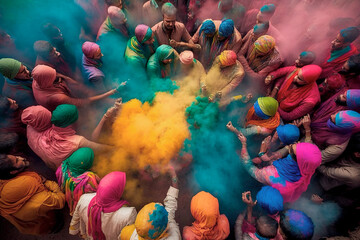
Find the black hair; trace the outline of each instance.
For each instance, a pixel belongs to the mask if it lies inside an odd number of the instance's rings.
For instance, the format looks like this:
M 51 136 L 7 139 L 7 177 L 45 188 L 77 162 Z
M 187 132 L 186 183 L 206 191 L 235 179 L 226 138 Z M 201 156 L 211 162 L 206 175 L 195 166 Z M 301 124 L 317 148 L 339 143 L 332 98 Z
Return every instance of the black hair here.
M 10 108 L 11 105 L 10 102 L 7 97 L 0 95 L 0 115 L 3 115 L 7 113 Z
M 19 135 L 16 133 L 0 133 L 0 152 L 3 153 L 9 153 L 15 146 L 19 139 Z
M 4 154 L 0 154 L 0 179 L 9 179 L 15 176 L 9 172 L 16 170 L 18 169 L 14 167 L 8 155 Z
M 275 238 L 277 234 L 278 226 L 278 222 L 274 219 L 270 217 L 267 215 L 263 215 L 256 219 L 255 225 L 256 227 L 256 231 L 261 237 L 268 238 Z
M 314 233 L 314 225 L 311 218 L 307 216 L 304 212 L 292 209 L 287 209 L 289 210 L 283 211 L 280 215 L 280 227 L 286 238 L 286 239 L 293 240 L 311 240 Z
M 347 72 L 352 73 L 360 74 L 360 54 L 356 54 L 358 55 L 353 55 L 348 59 L 349 71 Z

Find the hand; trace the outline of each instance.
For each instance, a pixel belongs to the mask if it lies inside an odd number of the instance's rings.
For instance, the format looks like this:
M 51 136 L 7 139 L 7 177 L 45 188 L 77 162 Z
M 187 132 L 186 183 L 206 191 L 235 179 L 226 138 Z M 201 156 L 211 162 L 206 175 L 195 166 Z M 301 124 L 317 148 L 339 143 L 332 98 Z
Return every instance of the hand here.
M 238 136 L 237 134 L 239 140 L 244 144 L 246 144 L 247 139 L 246 138 L 243 134 L 244 133 L 239 132 Z
M 170 42 L 170 46 L 174 48 L 175 48 L 179 45 L 178 44 L 175 40 L 171 39 Z
M 201 45 L 199 44 L 194 44 L 194 48 L 195 50 L 199 50 L 200 52 L 201 48 Z
M 118 98 L 118 100 L 117 98 L 114 104 L 114 107 L 118 109 L 119 108 L 122 106 L 122 98 Z
M 248 207 L 252 207 L 256 205 L 257 201 L 256 199 L 255 203 L 252 199 L 251 194 L 251 192 L 249 191 L 242 193 L 242 201 L 248 205 Z
M 296 125 L 294 126 L 300 127 L 302 123 L 302 119 L 298 119 L 294 120 L 291 124 Z
M 220 100 L 222 96 L 222 92 L 220 91 L 218 91 L 215 95 L 215 99 Z
M 231 121 L 229 121 L 226 126 L 229 130 L 233 132 L 236 131 L 236 128 L 233 126 Z
M 210 94 L 210 96 L 208 98 L 209 102 L 213 102 L 215 99 L 215 95 L 214 94 Z
M 263 153 L 267 152 L 271 139 L 271 136 L 266 137 L 264 140 L 263 140 L 260 148 L 260 152 L 264 152 Z
M 265 79 L 265 85 L 269 85 L 272 81 L 273 80 L 273 76 L 271 75 L 267 75 Z
M 302 123 L 305 129 L 310 129 L 311 119 L 310 120 L 310 115 L 308 114 L 304 116 L 302 120 Z
M 116 100 L 113 107 L 109 108 L 105 114 L 104 113 L 104 118 L 109 119 L 109 118 L 111 119 L 115 118 L 118 113 L 118 112 L 121 108 L 122 104 L 122 98 L 120 98 Z
M 271 142 L 273 142 L 277 140 L 278 138 L 278 134 L 276 130 L 271 140 Z
M 167 167 L 167 171 L 171 177 L 172 182 L 172 186 L 176 188 L 178 187 L 178 180 L 176 172 L 173 166 L 169 163 Z
M 203 95 L 207 94 L 207 86 L 205 85 L 204 84 L 201 88 L 202 93 Z
M 243 104 L 244 103 L 248 103 L 253 97 L 252 93 L 248 93 L 245 98 L 242 99 Z

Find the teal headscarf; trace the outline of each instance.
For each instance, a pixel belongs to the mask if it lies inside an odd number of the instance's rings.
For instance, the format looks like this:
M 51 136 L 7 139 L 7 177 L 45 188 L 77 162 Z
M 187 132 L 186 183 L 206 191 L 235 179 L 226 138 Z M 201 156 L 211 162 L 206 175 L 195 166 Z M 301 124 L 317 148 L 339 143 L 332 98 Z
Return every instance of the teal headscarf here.
M 0 60 L 0 73 L 6 77 L 13 80 L 19 71 L 21 66 L 21 62 L 11 58 L 3 58 L 1 59 Z
M 64 104 L 57 106 L 55 110 L 52 113 L 51 121 L 55 126 L 64 128 L 72 124 L 77 121 L 78 117 L 78 110 L 76 106 L 74 105 L 67 104 Z
M 172 59 L 174 60 L 175 55 L 175 51 L 171 46 L 167 45 L 160 45 L 156 50 L 155 54 L 152 56 L 150 58 L 147 65 L 148 74 L 150 78 L 150 79 L 156 77 L 160 77 L 162 76 L 162 72 L 165 65 L 162 62 L 163 60 Z M 170 64 L 171 69 L 173 69 L 174 65 L 174 61 L 173 60 Z
M 71 174 L 71 177 L 75 177 L 75 178 L 87 171 L 92 167 L 94 158 L 94 153 L 92 149 L 90 148 L 79 148 L 79 149 L 75 151 L 72 155 L 62 162 L 62 172 L 65 173 L 69 170 Z M 65 178 L 69 177 L 66 173 Z M 64 182 L 66 182 L 66 179 L 64 179 Z
M 162 46 L 158 47 L 155 53 L 158 60 L 159 61 L 161 61 L 169 59 L 173 59 L 174 57 L 174 50 L 171 46 L 167 45 L 160 45 Z

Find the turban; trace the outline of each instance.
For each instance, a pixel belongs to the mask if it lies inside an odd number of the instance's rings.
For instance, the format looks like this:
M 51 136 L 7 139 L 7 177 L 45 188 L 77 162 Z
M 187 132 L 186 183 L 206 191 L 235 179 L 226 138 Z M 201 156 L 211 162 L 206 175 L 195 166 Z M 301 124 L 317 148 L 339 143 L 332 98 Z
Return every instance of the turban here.
M 146 205 L 140 210 L 136 218 L 135 223 L 135 227 L 137 232 L 140 237 L 147 239 L 158 239 L 163 233 L 167 227 L 168 221 L 168 213 L 165 208 L 161 203 L 154 203 L 154 202 Z
M 194 57 L 193 52 L 188 50 L 184 51 L 180 54 L 180 60 L 183 64 L 188 65 L 192 63 L 193 63 Z
M 225 50 L 220 54 L 219 59 L 221 66 L 225 66 L 223 67 L 230 66 L 236 64 L 237 56 L 235 52 L 231 50 Z
M 51 118 L 52 116 L 50 111 L 42 106 L 38 105 L 37 106 L 33 106 L 26 108 L 23 112 L 21 116 L 21 119 L 23 123 L 30 126 L 36 130 L 40 132 L 45 130 L 51 127 L 52 126 L 51 122 Z
M 320 75 L 322 71 L 321 67 L 320 67 L 317 65 L 307 65 L 301 68 L 303 79 L 307 84 L 308 84 L 312 83 L 316 81 Z
M 87 58 L 94 58 L 97 51 L 99 51 L 100 47 L 99 45 L 93 42 L 85 41 L 87 42 L 84 42 L 82 46 L 82 50 L 84 54 Z
M 254 48 L 255 48 L 257 52 L 264 54 L 265 54 L 271 51 L 275 46 L 275 39 L 272 37 L 268 35 L 263 35 L 256 40 L 254 44 Z
M 87 147 L 85 148 L 80 148 L 71 154 L 67 159 L 63 161 L 62 166 L 62 172 L 65 173 L 69 170 L 71 174 L 72 177 L 77 177 L 87 171 L 92 167 L 94 158 L 94 153 L 92 149 Z
M 276 189 L 270 186 L 263 186 L 256 196 L 257 204 L 263 208 L 267 213 L 272 215 L 277 213 L 283 210 L 283 198 L 279 191 L 279 190 Z
M 253 32 L 256 34 L 266 33 L 268 31 L 269 27 L 269 23 L 268 22 L 266 23 L 260 23 L 255 25 L 253 29 Z
M 342 129 L 343 130 L 349 132 L 356 132 L 360 130 L 360 115 L 359 113 L 352 110 L 348 110 L 344 111 L 341 111 L 336 114 L 335 120 L 335 124 L 341 132 Z
M 360 90 L 358 89 L 354 89 L 352 90 L 348 90 L 346 94 L 346 101 L 347 105 L 350 109 L 355 110 L 360 108 Z
M 219 34 L 220 36 L 228 38 L 229 37 L 233 34 L 234 30 L 234 23 L 232 19 L 227 19 L 222 21 L 219 27 Z
M 127 19 L 123 11 L 119 8 L 114 6 L 110 6 L 108 9 L 108 15 L 112 24 L 115 25 L 120 25 L 125 23 Z
M 150 27 L 146 25 L 142 24 L 139 24 L 135 29 L 135 34 L 136 38 L 139 43 L 143 43 L 150 39 L 153 33 Z
M 206 34 L 214 34 L 216 30 L 216 28 L 214 22 L 212 20 L 208 19 L 209 20 L 205 20 L 202 24 L 199 31 L 199 37 L 203 31 Z
M 74 123 L 78 118 L 78 110 L 76 106 L 74 105 L 66 104 L 62 104 L 58 106 L 57 106 L 55 110 L 52 113 L 51 121 L 55 126 L 64 128 Z
M 38 65 L 33 69 L 32 74 L 32 76 L 34 80 L 38 85 L 39 87 L 44 89 L 47 88 L 52 87 L 54 82 L 56 78 L 56 71 L 54 68 L 44 65 Z
M 263 119 L 268 119 L 271 117 L 275 116 L 276 113 L 279 105 L 277 100 L 271 97 L 261 97 L 259 98 L 258 98 L 254 105 L 255 113 L 257 116 Z
M 262 14 L 269 14 L 273 15 L 274 13 L 276 8 L 274 4 L 269 4 L 262 6 L 260 9 L 260 10 Z
M 310 64 L 315 61 L 316 56 L 314 52 L 309 51 L 305 51 L 301 53 L 300 54 L 300 58 L 303 63 L 307 65 L 308 64 Z
M 10 79 L 16 78 L 15 77 L 19 71 L 21 66 L 21 62 L 11 58 L 4 58 L 0 59 L 0 73 L 4 76 Z
M 338 73 L 334 73 L 326 79 L 327 84 L 330 90 L 337 90 L 341 88 L 341 87 L 345 85 L 345 81 L 342 76 Z
M 354 41 L 359 35 L 360 34 L 360 30 L 356 27 L 349 27 L 344 29 L 343 28 L 340 32 L 340 35 L 345 39 L 343 40 L 347 43 L 350 43 Z
M 290 124 L 287 124 L 283 125 L 279 125 L 276 130 L 278 134 L 280 141 L 286 145 L 288 145 L 298 141 L 298 140 L 300 136 L 300 132 L 298 127 L 294 125 Z

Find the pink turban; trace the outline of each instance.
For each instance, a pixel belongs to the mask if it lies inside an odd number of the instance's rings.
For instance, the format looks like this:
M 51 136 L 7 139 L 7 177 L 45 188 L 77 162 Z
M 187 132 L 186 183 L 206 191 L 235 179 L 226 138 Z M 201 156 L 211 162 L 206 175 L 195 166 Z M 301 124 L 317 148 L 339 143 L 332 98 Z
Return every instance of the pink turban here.
M 188 65 L 192 63 L 194 58 L 193 52 L 188 50 L 184 51 L 180 54 L 180 60 L 183 64 Z
M 44 88 L 43 89 L 52 87 L 54 82 L 56 78 L 56 71 L 55 69 L 45 65 L 38 65 L 33 69 L 32 74 L 32 76 L 34 80 L 40 88 Z
M 112 24 L 115 25 L 120 25 L 125 23 L 127 19 L 123 11 L 119 8 L 114 6 L 110 6 L 108 9 L 108 15 Z
M 100 48 L 101 47 L 97 44 L 93 42 L 85 41 L 87 42 L 84 42 L 82 46 L 82 50 L 84 54 L 87 58 L 94 58 L 94 57 L 96 53 Z
M 304 81 L 309 84 L 315 82 L 318 78 L 320 75 L 322 71 L 321 67 L 320 67 L 317 65 L 307 65 L 301 68 L 301 69 Z
M 326 79 L 329 89 L 333 90 L 337 90 L 341 88 L 341 87 L 345 85 L 345 81 L 341 75 L 338 73 L 336 73 L 330 76 Z
M 227 67 L 225 66 L 230 66 L 235 64 L 237 59 L 237 56 L 235 52 L 231 50 L 224 50 L 219 56 L 220 63 L 221 65 Z
M 42 106 L 38 105 L 37 106 L 33 106 L 26 108 L 23 112 L 21 116 L 21 119 L 23 123 L 32 127 L 39 132 L 44 131 L 52 126 L 51 119 L 52 113 L 47 109 Z

